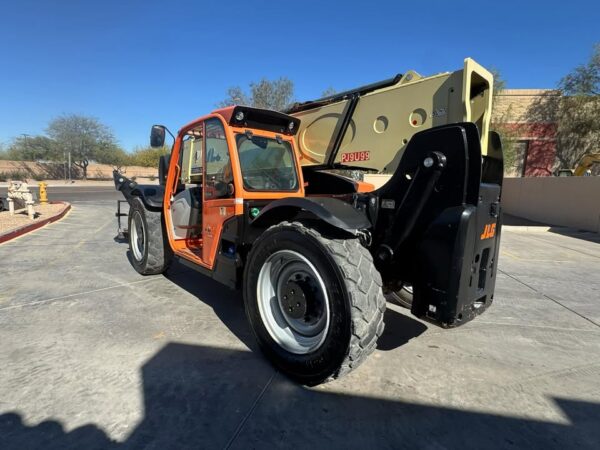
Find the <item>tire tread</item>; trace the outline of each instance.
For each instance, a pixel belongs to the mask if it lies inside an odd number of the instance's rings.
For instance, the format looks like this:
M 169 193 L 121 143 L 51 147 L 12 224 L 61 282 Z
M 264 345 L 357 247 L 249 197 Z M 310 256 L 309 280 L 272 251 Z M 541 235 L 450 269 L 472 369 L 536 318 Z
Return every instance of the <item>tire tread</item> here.
M 316 229 L 295 221 L 296 222 L 282 222 L 269 228 L 267 231 L 292 228 L 301 233 L 310 236 L 317 241 L 326 249 L 334 260 L 343 277 L 351 308 L 351 336 L 347 351 L 339 368 L 324 381 L 329 382 L 347 374 L 361 365 L 376 348 L 378 338 L 382 335 L 384 328 L 384 315 L 386 307 L 386 302 L 382 289 L 382 277 L 375 267 L 370 252 L 355 238 L 346 239 L 326 237 Z
M 147 209 L 143 203 L 139 198 L 132 199 L 135 204 L 130 207 L 140 210 L 145 217 L 147 226 L 146 228 L 148 253 L 144 266 L 140 268 L 139 272 L 145 275 L 153 275 L 163 273 L 167 270 L 172 259 L 172 252 L 170 248 L 165 236 L 162 217 L 162 211 L 158 211 Z

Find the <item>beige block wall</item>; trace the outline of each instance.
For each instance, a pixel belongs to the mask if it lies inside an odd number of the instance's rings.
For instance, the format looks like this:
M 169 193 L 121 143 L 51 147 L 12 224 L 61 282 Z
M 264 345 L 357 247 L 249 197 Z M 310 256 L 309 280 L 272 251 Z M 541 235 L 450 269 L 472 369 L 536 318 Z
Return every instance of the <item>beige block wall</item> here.
M 503 208 L 505 213 L 548 224 L 575 228 L 600 233 L 600 177 L 532 177 L 530 178 L 505 178 L 502 197 Z
M 158 168 L 145 167 L 139 166 L 126 166 L 121 168 L 121 172 L 125 174 L 128 177 L 158 177 Z M 112 172 L 114 168 L 113 166 L 101 164 L 90 164 L 88 167 L 88 177 L 92 177 L 99 176 L 112 178 Z
M 498 94 L 495 100 L 492 121 L 496 121 L 500 120 L 508 123 L 553 122 L 555 119 L 551 112 L 557 108 L 557 103 L 560 99 L 560 91 L 549 89 L 505 89 Z M 532 107 L 536 107 L 533 112 Z M 540 108 L 543 104 L 544 108 Z
M 0 172 L 9 172 L 19 170 L 23 170 L 25 167 L 34 172 L 43 174 L 43 171 L 36 162 L 20 161 L 0 160 Z M 120 169 L 129 177 L 135 176 L 138 177 L 154 177 L 158 176 L 158 168 L 135 166 L 127 166 Z M 95 164 L 93 163 L 88 166 L 88 178 L 112 178 L 113 166 L 102 164 Z
M 600 233 L 600 177 L 532 177 L 528 178 L 504 178 L 502 201 L 505 213 L 548 224 L 575 228 Z M 390 175 L 366 174 L 363 179 L 379 188 L 389 180 Z

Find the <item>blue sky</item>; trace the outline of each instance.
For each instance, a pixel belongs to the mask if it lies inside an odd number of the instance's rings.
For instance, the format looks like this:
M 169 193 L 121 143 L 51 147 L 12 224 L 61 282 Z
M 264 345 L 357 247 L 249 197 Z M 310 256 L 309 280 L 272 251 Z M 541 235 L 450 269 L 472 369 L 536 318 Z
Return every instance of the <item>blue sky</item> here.
M 224 96 L 227 88 L 233 85 L 247 86 L 249 81 L 286 76 L 295 82 L 297 100 L 316 98 L 330 85 L 339 91 L 386 78 L 411 68 L 425 75 L 460 68 L 464 57 L 471 56 L 486 67 L 498 67 L 511 88 L 553 88 L 558 80 L 573 67 L 587 60 L 594 42 L 600 42 L 600 2 L 596 1 L 450 1 L 272 1 L 74 1 L 13 0 L 4 4 L 0 16 L 0 55 L 3 63 L 0 72 L 0 143 L 8 143 L 15 135 L 42 133 L 49 120 L 65 112 L 93 115 L 112 128 L 121 145 L 128 150 L 147 143 L 150 125 L 161 122 L 174 130 L 194 118 L 209 113 Z

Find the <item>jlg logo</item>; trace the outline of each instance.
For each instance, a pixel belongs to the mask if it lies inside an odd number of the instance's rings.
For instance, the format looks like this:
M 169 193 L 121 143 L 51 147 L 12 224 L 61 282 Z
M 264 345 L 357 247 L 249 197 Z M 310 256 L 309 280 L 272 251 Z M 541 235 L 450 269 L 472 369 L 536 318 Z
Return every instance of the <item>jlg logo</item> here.
M 492 238 L 495 236 L 496 227 L 496 223 L 492 223 L 494 224 L 486 224 L 483 232 L 480 237 L 481 240 Z

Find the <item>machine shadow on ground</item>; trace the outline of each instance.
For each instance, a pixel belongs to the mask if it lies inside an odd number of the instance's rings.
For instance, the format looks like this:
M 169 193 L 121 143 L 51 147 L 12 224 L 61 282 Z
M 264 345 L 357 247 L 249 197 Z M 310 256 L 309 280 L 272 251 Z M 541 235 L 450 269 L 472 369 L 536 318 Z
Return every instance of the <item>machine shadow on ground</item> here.
M 123 442 L 115 442 L 101 428 L 91 424 L 66 432 L 59 421 L 52 419 L 31 426 L 24 423 L 18 411 L 0 415 L 0 448 L 7 450 L 17 449 L 146 448 L 165 449 L 178 448 L 417 448 L 597 448 L 600 436 L 597 420 L 600 415 L 600 404 L 566 399 L 553 399 L 563 412 L 570 424 L 562 424 L 384 399 L 362 397 L 305 388 L 291 383 L 275 372 L 263 360 L 253 357 L 252 352 L 175 343 L 168 343 L 142 367 L 144 417 L 141 422 Z
M 594 243 L 600 243 L 600 234 L 591 232 L 581 231 L 576 231 L 562 227 L 551 227 L 548 232 L 552 233 L 567 237 L 583 240 Z
M 600 234 L 589 231 L 581 230 L 577 230 L 572 228 L 560 226 L 555 226 L 514 216 L 504 213 L 503 216 L 503 226 L 525 226 L 534 229 L 538 228 L 540 229 L 549 227 L 548 232 L 559 235 L 587 241 L 595 243 L 600 243 Z
M 172 282 L 212 308 L 215 313 L 236 337 L 252 350 L 258 350 L 245 316 L 244 310 L 243 299 L 241 292 L 233 290 L 176 262 L 169 269 L 165 276 Z M 388 308 L 385 314 L 384 319 L 386 326 L 383 334 L 378 341 L 378 349 L 383 350 L 392 350 L 405 344 L 413 338 L 418 336 L 427 330 L 427 326 L 420 322 L 408 316 Z
M 164 276 L 171 282 L 187 292 L 200 301 L 211 307 L 217 316 L 232 333 L 249 348 L 258 351 L 258 347 L 255 343 L 250 329 L 247 323 L 244 311 L 243 299 L 241 292 L 231 289 L 196 271 L 174 261 Z
M 175 260 L 164 275 L 167 279 L 186 291 L 202 302 L 211 307 L 220 320 L 227 326 L 232 333 L 250 349 L 257 351 L 257 346 L 247 323 L 244 312 L 243 299 L 241 292 L 229 288 L 183 265 Z M 421 322 L 388 307 L 384 315 L 385 331 L 378 341 L 378 350 L 389 351 L 404 345 L 427 330 L 427 326 Z M 128 240 L 117 237 L 113 239 L 118 243 L 127 244 Z M 131 264 L 131 253 L 128 249 L 126 255 Z

